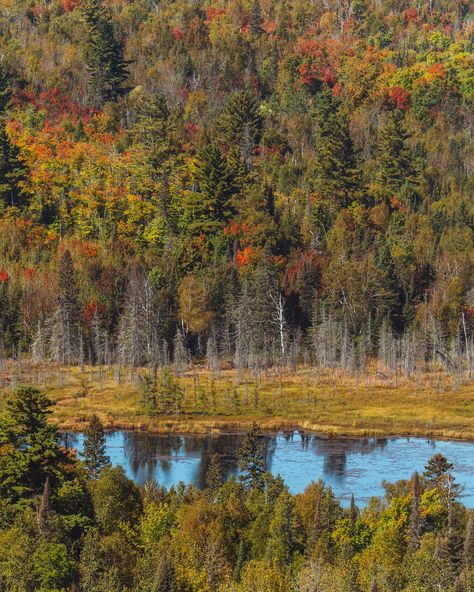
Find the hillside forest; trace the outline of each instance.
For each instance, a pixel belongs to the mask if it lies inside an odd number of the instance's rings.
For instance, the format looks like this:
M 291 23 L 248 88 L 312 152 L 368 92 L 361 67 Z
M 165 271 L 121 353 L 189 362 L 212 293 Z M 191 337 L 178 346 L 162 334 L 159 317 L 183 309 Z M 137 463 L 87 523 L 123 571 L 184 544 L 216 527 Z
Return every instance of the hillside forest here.
M 206 359 L 208 365 L 252 370 L 308 364 L 326 368 L 362 369 L 375 357 L 382 372 L 400 371 L 409 376 L 419 368 L 440 368 L 464 378 L 473 371 L 474 291 L 474 11 L 468 0 L 322 0 L 233 0 L 219 2 L 174 0 L 0 0 L 0 297 L 1 357 L 69 365 L 117 363 L 125 367 L 162 367 Z

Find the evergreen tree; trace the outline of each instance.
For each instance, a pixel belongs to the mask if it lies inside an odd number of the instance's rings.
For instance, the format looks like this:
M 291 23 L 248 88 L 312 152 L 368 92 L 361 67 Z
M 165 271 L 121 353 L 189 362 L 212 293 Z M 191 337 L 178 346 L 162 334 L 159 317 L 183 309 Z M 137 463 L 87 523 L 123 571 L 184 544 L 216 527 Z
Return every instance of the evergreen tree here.
M 82 8 L 87 31 L 87 37 L 85 51 L 85 60 L 89 77 L 90 99 L 92 104 L 99 106 L 108 101 L 115 101 L 126 92 L 124 84 L 128 76 L 127 63 L 123 57 L 123 45 L 116 38 L 113 24 L 101 0 L 86 0 Z
M 218 453 L 214 453 L 211 458 L 206 474 L 206 487 L 213 493 L 219 489 L 225 482 L 225 468 L 223 464 L 221 455 Z
M 20 152 L 18 148 L 10 141 L 6 127 L 6 113 L 10 100 L 10 91 L 8 78 L 4 64 L 0 61 L 0 198 L 3 202 L 4 207 L 11 206 L 18 206 L 22 205 L 23 194 L 20 187 L 20 181 L 24 178 L 25 168 L 19 158 Z
M 83 453 L 84 461 L 89 473 L 93 478 L 97 478 L 102 468 L 111 462 L 106 453 L 106 439 L 103 427 L 99 418 L 94 414 L 88 424 L 84 432 L 84 451 Z
M 4 450 L 0 456 L 0 499 L 14 501 L 40 494 L 44 489 L 45 483 L 48 477 L 61 479 L 64 473 L 65 463 L 71 464 L 63 448 L 59 446 L 59 437 L 56 429 L 47 422 L 52 402 L 42 393 L 36 389 L 29 387 L 23 387 L 13 392 L 6 400 L 4 416 L 0 421 L 0 449 Z
M 351 495 L 350 512 L 350 517 L 352 528 L 354 528 L 358 518 L 359 512 L 359 511 L 356 504 L 355 503 L 355 499 L 353 494 Z
M 251 9 L 249 21 L 250 27 L 250 31 L 253 36 L 257 38 L 263 33 L 263 21 L 261 13 L 261 9 L 259 0 L 254 0 Z
M 38 510 L 38 520 L 39 530 L 41 534 L 45 536 L 49 533 L 51 526 L 52 507 L 51 504 L 51 491 L 49 475 L 46 479 L 40 504 Z
M 282 567 L 289 566 L 293 558 L 293 554 L 300 549 L 300 542 L 298 538 L 298 526 L 297 515 L 294 500 L 288 492 L 284 491 L 279 497 L 272 512 L 272 518 L 269 525 L 269 537 L 267 545 L 267 556 L 270 561 L 275 561 Z
M 407 142 L 410 137 L 404 126 L 402 113 L 399 109 L 388 113 L 386 121 L 380 133 L 377 151 L 377 173 L 376 177 L 378 197 L 388 201 L 394 196 L 403 197 L 412 201 L 417 184 L 416 171 L 413 162 L 413 158 Z M 401 195 L 402 190 L 404 195 Z
M 176 579 L 175 571 L 173 563 L 169 557 L 167 555 L 160 557 L 154 581 L 150 592 L 176 592 L 178 589 Z
M 250 165 L 252 155 L 255 147 L 259 144 L 263 130 L 263 118 L 259 111 L 259 105 L 254 93 L 251 89 L 246 88 L 231 95 L 227 105 L 218 123 L 218 131 L 221 140 L 228 149 L 235 149 L 239 151 L 242 158 L 247 167 Z
M 464 563 L 467 568 L 474 568 L 474 513 L 472 510 L 469 515 L 464 542 Z
M 315 187 L 321 197 L 339 206 L 347 206 L 354 200 L 360 197 L 361 187 L 361 175 L 357 162 L 346 116 L 342 113 L 340 100 L 328 89 L 321 93 L 316 106 L 315 117 L 317 128 L 314 139 L 315 147 L 315 155 L 314 176 Z
M 263 475 L 265 471 L 266 451 L 266 443 L 260 427 L 254 422 L 251 428 L 245 434 L 241 445 L 237 452 L 238 462 L 238 467 L 241 472 L 240 479 L 248 489 L 262 489 L 264 484 Z
M 75 277 L 74 265 L 70 251 L 66 250 L 63 254 L 59 263 L 57 293 L 57 309 L 52 320 L 51 335 L 51 353 L 53 358 L 57 363 L 70 365 L 78 361 L 81 356 L 81 341 L 82 337 L 78 289 Z
M 236 191 L 234 176 L 227 158 L 223 155 L 215 144 L 209 144 L 198 153 L 191 171 L 198 190 L 190 194 L 185 205 L 184 220 L 187 228 L 194 236 L 214 234 L 226 222 L 230 219 L 234 211 L 231 200 Z
M 409 538 L 410 547 L 415 550 L 419 548 L 422 533 L 421 528 L 420 501 L 420 486 L 418 473 L 415 471 L 412 480 L 412 505 L 410 517 Z
M 448 474 L 451 472 L 454 467 L 452 463 L 450 463 L 446 457 L 440 453 L 436 453 L 433 457 L 430 458 L 425 468 L 424 475 L 428 481 L 436 485 Z

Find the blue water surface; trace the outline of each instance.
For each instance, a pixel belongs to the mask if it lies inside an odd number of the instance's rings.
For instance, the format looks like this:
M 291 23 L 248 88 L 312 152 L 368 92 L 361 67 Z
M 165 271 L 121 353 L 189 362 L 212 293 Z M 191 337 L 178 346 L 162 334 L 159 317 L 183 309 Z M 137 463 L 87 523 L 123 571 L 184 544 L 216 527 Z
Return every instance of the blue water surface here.
M 322 479 L 331 486 L 343 505 L 347 505 L 353 493 L 358 504 L 364 506 L 371 496 L 383 496 L 383 480 L 391 482 L 409 478 L 416 469 L 421 473 L 430 457 L 437 453 L 445 455 L 454 466 L 454 474 L 458 483 L 463 486 L 462 502 L 469 507 L 474 507 L 474 442 L 434 440 L 398 437 L 384 438 L 331 438 L 295 432 L 267 435 L 267 468 L 275 475 L 279 474 L 293 493 L 301 493 L 311 481 Z M 160 435 L 143 432 L 116 432 L 107 433 L 107 452 L 113 465 L 121 464 L 127 475 L 140 485 L 152 477 L 161 485 L 169 487 L 181 481 L 203 487 L 210 457 L 215 452 L 219 452 L 225 461 L 229 475 L 237 472 L 235 455 L 242 438 L 242 434 L 225 434 L 204 436 L 184 435 Z M 64 434 L 63 438 L 67 445 L 82 451 L 83 434 Z

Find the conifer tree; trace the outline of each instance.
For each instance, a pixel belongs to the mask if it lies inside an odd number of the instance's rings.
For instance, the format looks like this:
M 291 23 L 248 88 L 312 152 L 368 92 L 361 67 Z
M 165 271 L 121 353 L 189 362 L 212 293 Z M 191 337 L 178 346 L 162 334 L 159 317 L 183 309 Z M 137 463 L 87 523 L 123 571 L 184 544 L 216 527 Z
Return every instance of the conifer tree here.
M 97 478 L 102 468 L 111 462 L 106 453 L 106 439 L 102 423 L 98 417 L 94 414 L 88 424 L 84 432 L 84 451 L 83 453 L 84 461 L 89 473 L 94 479 Z
M 58 363 L 70 365 L 78 361 L 80 357 L 82 327 L 81 326 L 78 289 L 75 277 L 74 265 L 70 251 L 66 250 L 63 254 L 59 263 L 57 293 L 57 308 L 52 320 L 51 335 L 51 351 L 53 359 Z
M 467 568 L 474 568 L 474 513 L 472 510 L 469 514 L 464 543 L 464 563 Z
M 52 507 L 51 506 L 51 494 L 50 479 L 48 475 L 45 481 L 42 497 L 38 510 L 38 519 L 39 531 L 43 536 L 47 535 L 50 530 L 51 524 Z
M 340 206 L 347 206 L 354 200 L 360 197 L 361 187 L 361 176 L 349 130 L 347 118 L 342 112 L 340 100 L 328 89 L 320 94 L 315 113 L 317 128 L 314 139 L 315 147 L 315 155 L 314 176 L 315 188 L 322 197 Z
M 116 38 L 113 24 L 101 0 L 86 0 L 82 9 L 87 31 L 87 37 L 85 51 L 85 60 L 89 78 L 90 100 L 92 104 L 99 106 L 108 101 L 115 101 L 126 92 L 124 84 L 128 76 L 127 63 L 123 57 L 123 45 Z
M 259 144 L 263 130 L 263 118 L 259 111 L 259 106 L 254 92 L 247 88 L 236 92 L 231 96 L 221 117 L 218 123 L 218 130 L 221 141 L 225 144 L 228 149 L 237 149 L 247 167 L 250 165 L 252 155 L 255 147 Z
M 248 489 L 261 489 L 264 483 L 263 479 L 263 475 L 265 471 L 266 449 L 266 444 L 260 427 L 254 422 L 251 427 L 244 436 L 241 446 L 237 452 L 238 462 L 238 467 L 241 472 L 240 479 Z
M 401 110 L 396 110 L 388 113 L 386 121 L 380 133 L 377 150 L 377 173 L 376 177 L 378 197 L 389 201 L 394 196 L 401 197 L 402 188 L 414 190 L 417 184 L 416 171 L 414 166 L 412 154 L 407 145 L 410 135 L 405 128 Z
M 6 127 L 6 113 L 10 100 L 10 91 L 8 79 L 4 64 L 0 61 L 0 198 L 3 202 L 4 207 L 21 205 L 23 195 L 19 183 L 23 179 L 25 170 L 24 166 L 19 158 L 19 150 L 11 141 L 8 135 Z
M 23 387 L 13 392 L 6 400 L 4 417 L 0 419 L 0 448 L 4 451 L 0 455 L 0 499 L 15 501 L 35 495 L 39 495 L 44 489 L 46 479 L 50 476 L 58 479 L 61 475 L 66 456 L 63 449 L 59 446 L 57 430 L 47 421 L 52 403 L 45 394 L 31 387 Z
M 410 547 L 415 550 L 419 548 L 421 536 L 420 496 L 420 485 L 418 472 L 414 472 L 412 480 L 412 505 L 410 517 L 409 538 Z
M 253 36 L 257 38 L 263 33 L 263 21 L 261 13 L 261 9 L 259 0 L 254 0 L 251 9 L 249 21 L 250 27 L 250 31 Z
M 222 456 L 218 453 L 214 453 L 211 458 L 206 474 L 206 487 L 212 492 L 217 491 L 225 482 L 225 468 L 222 462 Z
M 197 186 L 197 191 L 190 194 L 185 205 L 184 217 L 188 230 L 194 235 L 206 235 L 213 234 L 222 227 L 222 224 L 229 220 L 234 211 L 231 200 L 236 191 L 233 172 L 227 159 L 215 144 L 209 144 L 198 153 L 191 171 Z

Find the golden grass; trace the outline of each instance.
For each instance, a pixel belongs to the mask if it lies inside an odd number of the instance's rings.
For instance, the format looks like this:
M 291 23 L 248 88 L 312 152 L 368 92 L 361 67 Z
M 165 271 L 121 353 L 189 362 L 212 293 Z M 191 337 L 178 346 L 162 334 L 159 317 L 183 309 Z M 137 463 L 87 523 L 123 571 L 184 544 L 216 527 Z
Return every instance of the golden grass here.
M 183 409 L 179 415 L 147 417 L 140 408 L 137 376 L 131 381 L 127 373 L 117 385 L 116 370 L 80 369 L 52 369 L 29 366 L 21 371 L 6 367 L 3 380 L 16 371 L 16 384 L 35 383 L 55 401 L 52 421 L 64 430 L 81 430 L 94 412 L 98 415 L 107 429 L 144 429 L 158 432 L 169 431 L 203 433 L 207 432 L 244 429 L 256 420 L 266 429 L 297 428 L 329 434 L 360 436 L 375 435 L 413 435 L 465 439 L 474 439 L 474 382 L 468 381 L 455 389 L 449 377 L 436 373 L 422 373 L 414 380 L 382 376 L 372 370 L 364 377 L 353 377 L 339 371 L 319 371 L 304 367 L 293 373 L 285 372 L 282 379 L 283 393 L 281 397 L 278 372 L 262 373 L 259 378 L 259 406 L 254 405 L 255 378 L 248 373 L 239 378 L 234 370 L 225 370 L 213 378 L 208 370 L 196 368 L 178 378 L 186 394 Z M 214 410 L 211 404 L 211 380 L 215 386 L 216 394 Z M 204 406 L 199 397 L 200 388 L 207 395 L 208 403 Z M 4 387 L 0 392 L 0 404 L 8 390 Z

